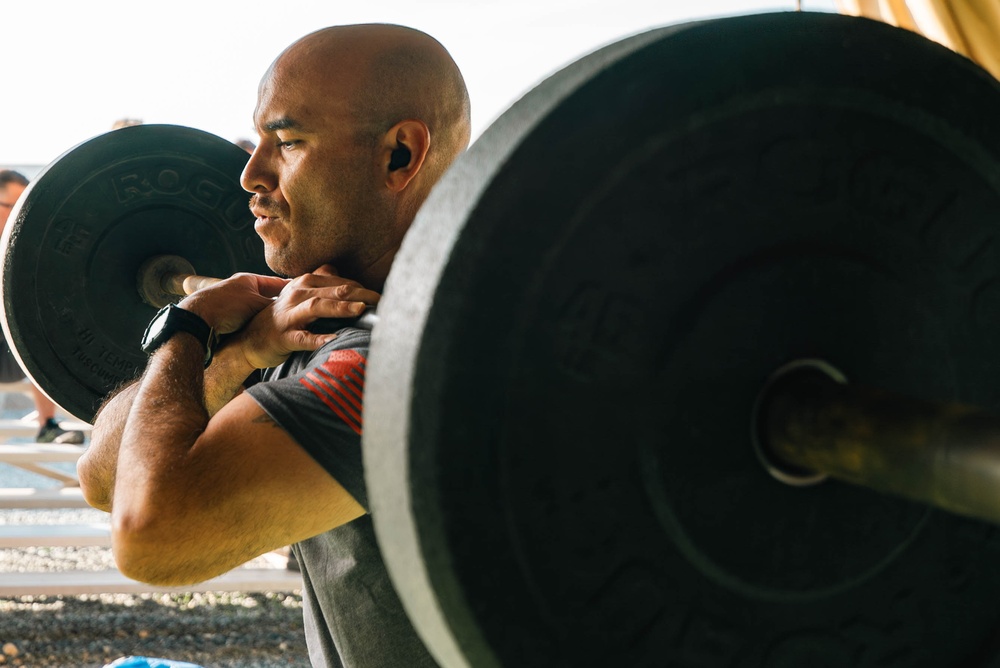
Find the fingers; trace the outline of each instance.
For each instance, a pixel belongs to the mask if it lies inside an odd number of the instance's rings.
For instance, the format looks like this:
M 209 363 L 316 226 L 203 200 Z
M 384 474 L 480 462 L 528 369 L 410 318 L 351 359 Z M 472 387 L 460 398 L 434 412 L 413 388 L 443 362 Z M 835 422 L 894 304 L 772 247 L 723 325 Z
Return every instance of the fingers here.
M 313 273 L 326 276 L 340 276 L 335 266 L 331 264 L 325 264 L 317 269 Z
M 309 328 L 318 318 L 309 314 L 309 302 L 290 308 L 276 308 L 278 303 L 273 303 L 254 318 L 247 328 L 235 335 L 232 343 L 240 345 L 245 360 L 256 368 L 269 368 L 282 363 L 291 353 L 298 351 L 315 350 L 334 338 L 336 334 L 321 331 L 313 332 Z
M 291 342 L 290 348 L 294 350 L 307 351 L 316 350 L 337 337 L 338 333 L 313 333 L 307 330 L 299 330 L 290 336 Z
M 261 295 L 271 298 L 277 297 L 281 292 L 289 283 L 290 279 L 277 277 L 252 274 L 247 274 L 255 280 L 257 290 Z
M 282 324 L 281 329 L 285 331 L 301 330 L 306 331 L 318 320 L 341 319 L 353 319 L 364 313 L 370 307 L 362 301 L 347 301 L 336 298 L 330 298 L 314 294 L 296 303 L 285 301 L 278 309 L 277 317 Z
M 346 302 L 356 302 L 371 306 L 376 305 L 379 301 L 381 297 L 380 293 L 358 286 L 342 285 L 334 288 L 331 296 L 324 292 L 323 297 L 334 299 Z
M 356 302 L 366 305 L 374 305 L 378 303 L 381 297 L 380 293 L 363 287 L 357 282 L 337 276 L 312 273 L 293 279 L 282 291 L 282 298 L 294 303 L 300 303 L 315 297 L 346 302 Z
M 295 286 L 292 290 L 300 290 L 298 302 L 311 298 L 318 298 L 346 302 L 355 302 L 370 306 L 378 303 L 381 295 L 377 292 L 365 288 L 355 283 L 347 283 L 328 285 L 303 285 Z

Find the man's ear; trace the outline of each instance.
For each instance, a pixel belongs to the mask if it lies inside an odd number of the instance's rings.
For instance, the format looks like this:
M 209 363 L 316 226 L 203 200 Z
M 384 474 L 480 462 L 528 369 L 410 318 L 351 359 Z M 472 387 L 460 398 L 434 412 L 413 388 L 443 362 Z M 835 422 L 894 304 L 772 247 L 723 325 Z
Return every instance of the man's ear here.
M 386 185 L 394 192 L 402 191 L 419 172 L 426 158 L 430 145 L 430 132 L 426 124 L 418 120 L 405 120 L 396 124 L 384 135 L 380 154 L 383 165 Z

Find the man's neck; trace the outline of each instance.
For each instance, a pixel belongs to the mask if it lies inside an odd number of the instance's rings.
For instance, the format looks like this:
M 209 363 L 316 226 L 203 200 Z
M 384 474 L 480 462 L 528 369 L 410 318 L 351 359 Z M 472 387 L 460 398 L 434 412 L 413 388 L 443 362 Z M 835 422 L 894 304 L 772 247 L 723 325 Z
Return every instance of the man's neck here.
M 386 280 L 398 249 L 399 248 L 395 248 L 378 258 L 358 273 L 357 277 L 350 277 L 358 281 L 364 287 L 380 293 L 384 290 Z

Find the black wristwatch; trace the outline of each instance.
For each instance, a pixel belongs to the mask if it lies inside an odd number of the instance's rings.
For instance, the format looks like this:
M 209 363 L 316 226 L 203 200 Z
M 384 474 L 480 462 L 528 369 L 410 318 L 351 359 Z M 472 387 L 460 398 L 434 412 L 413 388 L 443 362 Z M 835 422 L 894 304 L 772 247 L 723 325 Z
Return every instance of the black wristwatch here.
M 171 303 L 161 309 L 150 322 L 145 331 L 142 341 L 141 347 L 144 352 L 151 354 L 178 332 L 186 332 L 193 335 L 205 345 L 205 366 L 210 365 L 214 345 L 216 340 L 213 330 L 202 318 L 194 313 L 179 307 Z

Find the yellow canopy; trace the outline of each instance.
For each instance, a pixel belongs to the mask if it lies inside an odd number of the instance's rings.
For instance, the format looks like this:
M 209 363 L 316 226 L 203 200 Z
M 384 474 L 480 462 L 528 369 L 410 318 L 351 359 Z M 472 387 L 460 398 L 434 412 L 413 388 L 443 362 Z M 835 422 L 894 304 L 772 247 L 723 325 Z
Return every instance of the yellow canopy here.
M 896 26 L 912 30 L 942 44 L 971 59 L 1000 79 L 1000 0 L 836 0 L 840 13 L 877 19 Z

